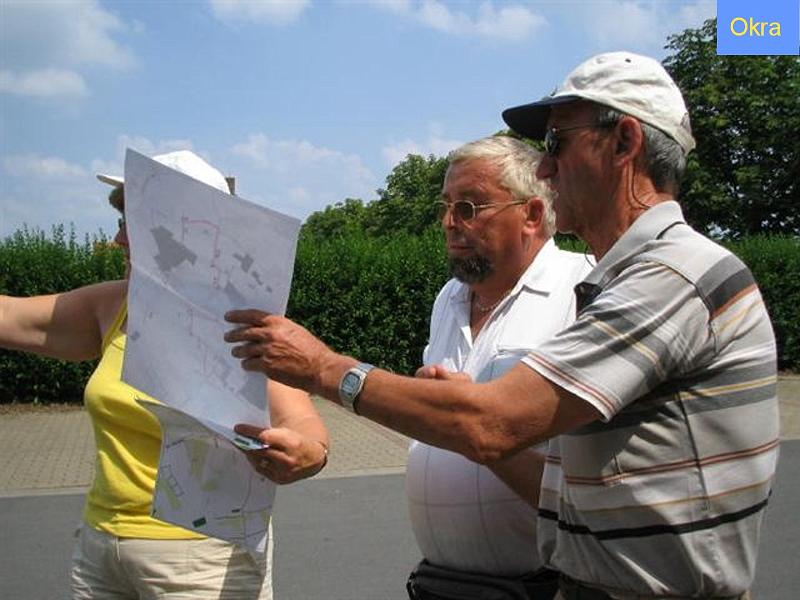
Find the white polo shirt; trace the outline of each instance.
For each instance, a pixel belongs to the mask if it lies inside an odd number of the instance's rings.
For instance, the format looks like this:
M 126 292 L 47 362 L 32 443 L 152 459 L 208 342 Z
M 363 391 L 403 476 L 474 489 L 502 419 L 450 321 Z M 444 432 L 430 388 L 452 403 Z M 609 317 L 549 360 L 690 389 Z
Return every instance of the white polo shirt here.
M 458 454 L 413 441 L 409 454 L 406 485 L 410 518 L 419 548 L 428 562 L 453 569 L 499 575 L 517 575 L 537 570 L 542 566 L 536 547 L 536 512 L 488 469 Z M 591 269 L 593 264 L 585 255 L 560 251 L 551 239 L 543 247 L 507 297 L 495 308 L 476 339 L 472 339 L 470 324 L 470 293 L 467 285 L 452 278 L 440 291 L 432 311 L 429 343 L 425 350 L 424 365 L 443 364 L 448 370 L 468 373 L 476 381 L 486 381 L 502 375 L 532 349 L 572 323 L 575 317 L 574 287 Z

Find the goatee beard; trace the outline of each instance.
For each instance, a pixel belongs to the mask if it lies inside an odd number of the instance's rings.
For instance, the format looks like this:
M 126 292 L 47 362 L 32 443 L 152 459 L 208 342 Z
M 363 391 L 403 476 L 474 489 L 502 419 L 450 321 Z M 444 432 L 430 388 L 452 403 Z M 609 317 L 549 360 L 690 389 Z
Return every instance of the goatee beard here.
M 448 257 L 448 265 L 451 275 L 463 283 L 470 285 L 484 281 L 493 271 L 493 266 L 490 260 L 483 256 L 478 255 L 464 258 L 454 257 Z

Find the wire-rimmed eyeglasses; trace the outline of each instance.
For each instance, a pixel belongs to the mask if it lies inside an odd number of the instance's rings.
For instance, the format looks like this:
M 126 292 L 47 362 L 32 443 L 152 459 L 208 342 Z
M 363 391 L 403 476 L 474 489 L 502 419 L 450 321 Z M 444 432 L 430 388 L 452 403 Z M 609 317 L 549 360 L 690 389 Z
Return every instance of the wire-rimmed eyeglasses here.
M 477 205 L 468 200 L 460 200 L 453 202 L 448 202 L 444 200 L 439 200 L 435 202 L 437 213 L 437 217 L 440 221 L 451 210 L 454 217 L 463 222 L 468 222 L 475 218 L 478 212 L 484 209 L 501 206 L 511 206 L 525 204 L 528 200 L 517 200 L 509 202 L 502 202 L 482 204 Z

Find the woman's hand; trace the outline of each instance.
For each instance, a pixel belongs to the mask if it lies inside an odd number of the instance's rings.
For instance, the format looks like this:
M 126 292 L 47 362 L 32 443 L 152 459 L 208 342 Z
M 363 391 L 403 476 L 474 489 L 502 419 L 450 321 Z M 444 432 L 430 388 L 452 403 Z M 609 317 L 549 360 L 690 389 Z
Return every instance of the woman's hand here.
M 266 428 L 245 424 L 237 424 L 234 430 L 238 433 L 258 440 L 270 447 L 263 449 L 244 452 L 255 471 L 278 484 L 285 484 L 316 475 L 323 469 L 327 462 L 327 446 L 321 441 L 306 436 L 287 428 Z

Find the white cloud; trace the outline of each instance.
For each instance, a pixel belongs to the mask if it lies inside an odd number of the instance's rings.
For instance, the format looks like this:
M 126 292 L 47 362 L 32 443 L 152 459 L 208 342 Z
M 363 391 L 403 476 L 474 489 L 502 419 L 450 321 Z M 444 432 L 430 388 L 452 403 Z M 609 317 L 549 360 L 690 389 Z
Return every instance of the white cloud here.
M 61 157 L 26 154 L 4 156 L 2 162 L 3 184 L 0 188 L 0 237 L 4 237 L 26 225 L 30 228 L 37 228 L 49 233 L 52 225 L 73 223 L 80 239 L 85 234 L 95 234 L 101 229 L 113 236 L 115 211 L 110 210 L 106 200 L 107 188 L 101 185 L 94 179 L 92 170 L 83 165 Z
M 489 37 L 499 37 L 514 40 L 522 40 L 527 38 L 529 34 L 538 27 L 546 24 L 544 17 L 535 14 L 525 7 L 514 5 L 495 10 L 491 2 L 486 2 L 481 5 L 478 18 L 475 22 L 475 28 L 478 34 Z
M 6 173 L 13 177 L 20 177 L 44 179 L 61 179 L 85 177 L 92 181 L 95 173 L 103 173 L 123 175 L 125 151 L 130 148 L 148 156 L 184 149 L 193 150 L 192 140 L 185 139 L 163 140 L 153 141 L 145 137 L 122 134 L 117 137 L 113 158 L 96 158 L 90 161 L 87 167 L 59 157 L 44 157 L 36 154 L 8 155 L 3 158 L 3 167 Z M 208 160 L 206 153 L 196 152 Z
M 461 10 L 456 10 L 439 0 L 423 0 L 419 3 L 408 0 L 397 0 L 389 2 L 374 0 L 373 4 L 378 7 L 411 18 L 428 27 L 447 34 L 486 37 L 511 41 L 520 41 L 526 39 L 537 29 L 546 25 L 548 20 L 526 7 L 518 4 L 509 5 L 498 8 L 489 0 L 483 2 L 478 6 L 476 15 L 472 16 Z
M 717 7 L 713 1 L 704 0 L 683 4 L 651 2 L 645 3 L 631 0 L 611 1 L 586 3 L 579 13 L 583 26 L 590 37 L 604 50 L 616 50 L 625 49 L 656 54 L 661 52 L 668 35 L 679 32 L 688 27 L 699 27 L 705 19 L 715 17 Z
M 457 33 L 466 29 L 470 24 L 469 18 L 463 13 L 453 13 L 442 3 L 435 0 L 426 0 L 418 10 L 417 16 L 422 23 L 434 29 L 447 33 Z
M 382 148 L 381 153 L 389 166 L 393 167 L 403 160 L 410 154 L 415 154 L 426 156 L 432 154 L 436 156 L 445 156 L 452 150 L 464 144 L 463 141 L 452 139 L 447 139 L 436 133 L 432 133 L 425 142 L 419 142 L 409 139 L 402 140 L 398 142 L 390 144 Z
M 65 179 L 87 176 L 87 171 L 84 167 L 69 162 L 60 157 L 42 157 L 34 154 L 26 155 L 12 155 L 4 157 L 3 165 L 6 172 L 10 175 L 16 177 L 26 177 L 40 179 Z
M 248 21 L 261 24 L 284 25 L 295 22 L 310 5 L 310 0 L 210 0 L 212 10 L 216 17 L 224 21 Z
M 273 139 L 262 133 L 252 133 L 243 141 L 230 148 L 235 163 L 233 172 L 237 178 L 237 188 L 244 197 L 267 205 L 271 208 L 303 218 L 313 211 L 322 209 L 327 205 L 339 202 L 348 197 L 358 197 L 368 200 L 372 198 L 378 182 L 359 156 L 320 146 L 304 140 L 281 140 Z
M 412 0 L 372 0 L 372 3 L 380 6 L 380 7 L 395 13 L 407 13 L 411 11 L 412 7 Z
M 52 225 L 74 223 L 78 235 L 95 234 L 101 229 L 112 236 L 115 229 L 116 212 L 109 208 L 107 201 L 108 187 L 96 180 L 95 173 L 123 175 L 125 149 L 129 147 L 147 155 L 151 155 L 179 149 L 193 149 L 193 141 L 185 139 L 152 140 L 143 136 L 120 134 L 108 156 L 91 159 L 83 164 L 60 157 L 31 154 L 9 155 L 2 158 L 3 184 L 0 188 L 0 238 L 8 235 L 25 224 L 49 232 Z M 194 150 L 224 172 L 223 168 L 205 153 Z
M 231 148 L 196 148 L 192 139 L 155 139 L 126 133 L 118 136 L 114 144 L 109 146 L 107 155 L 81 161 L 61 157 L 21 154 L 0 158 L 0 176 L 4 184 L 0 187 L 0 237 L 10 234 L 24 223 L 48 231 L 53 223 L 75 223 L 79 235 L 97 232 L 100 228 L 113 233 L 116 213 L 108 207 L 106 197 L 109 189 L 94 178 L 95 173 L 123 174 L 125 148 L 129 147 L 148 155 L 179 149 L 192 149 L 226 174 L 236 176 L 237 193 L 246 199 L 299 218 L 349 197 L 372 200 L 379 182 L 359 156 L 300 140 L 278 140 L 256 131 Z
M 79 2 L 3 2 L 1 26 L 3 42 L 3 80 L 0 92 L 37 97 L 78 97 L 87 95 L 87 86 L 80 68 L 95 65 L 116 69 L 127 69 L 137 64 L 132 51 L 115 39 L 116 35 L 127 32 L 128 28 L 118 17 L 106 10 L 95 0 L 84 0 Z
M 272 140 L 263 134 L 257 133 L 249 136 L 246 142 L 235 145 L 232 149 L 233 153 L 249 158 L 258 165 L 280 173 L 294 172 L 313 165 L 322 165 L 342 168 L 346 170 L 347 175 L 356 179 L 371 178 L 372 174 L 364 165 L 359 157 L 355 155 L 349 155 L 323 147 L 315 146 L 308 141 L 286 140 Z
M 44 98 L 51 97 L 82 97 L 87 95 L 88 91 L 83 77 L 74 71 L 61 69 L 49 68 L 19 74 L 6 70 L 0 71 L 0 93 Z

